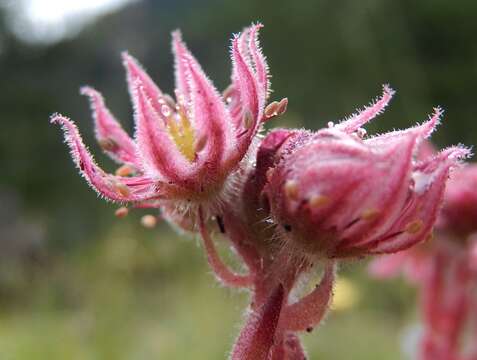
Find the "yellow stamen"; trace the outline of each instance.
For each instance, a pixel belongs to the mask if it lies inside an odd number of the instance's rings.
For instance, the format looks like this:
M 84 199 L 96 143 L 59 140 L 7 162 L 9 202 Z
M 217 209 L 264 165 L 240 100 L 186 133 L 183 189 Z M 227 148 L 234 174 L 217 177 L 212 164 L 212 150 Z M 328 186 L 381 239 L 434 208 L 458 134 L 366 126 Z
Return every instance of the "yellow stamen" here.
M 167 128 L 169 133 L 176 145 L 180 152 L 191 162 L 195 159 L 196 151 L 195 140 L 195 136 L 194 131 L 188 118 L 185 112 L 183 105 L 177 105 L 177 111 L 178 119 L 176 119 L 174 114 L 170 116 L 167 124 Z

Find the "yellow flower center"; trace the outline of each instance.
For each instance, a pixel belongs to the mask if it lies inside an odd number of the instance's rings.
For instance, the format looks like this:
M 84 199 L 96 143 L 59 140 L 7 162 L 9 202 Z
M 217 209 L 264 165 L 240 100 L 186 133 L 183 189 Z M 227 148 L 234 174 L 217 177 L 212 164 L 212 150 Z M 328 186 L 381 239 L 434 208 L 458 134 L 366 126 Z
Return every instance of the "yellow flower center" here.
M 169 105 L 161 99 L 159 103 L 162 103 L 162 114 L 168 118 L 167 125 L 167 130 L 175 144 L 183 156 L 190 162 L 194 161 L 196 154 L 196 147 L 194 130 L 188 117 L 184 106 L 183 101 L 179 100 L 175 106 L 176 112 L 172 111 Z

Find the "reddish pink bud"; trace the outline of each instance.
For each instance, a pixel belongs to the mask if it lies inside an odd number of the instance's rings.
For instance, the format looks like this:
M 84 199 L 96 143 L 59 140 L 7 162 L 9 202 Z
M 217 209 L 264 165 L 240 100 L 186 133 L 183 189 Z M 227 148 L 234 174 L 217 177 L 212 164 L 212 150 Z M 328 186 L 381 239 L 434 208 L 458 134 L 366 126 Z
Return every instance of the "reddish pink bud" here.
M 312 135 L 305 134 L 300 138 L 291 138 L 276 157 L 280 158 L 278 164 L 272 169 L 265 190 L 270 203 L 272 216 L 279 225 L 286 244 L 304 253 L 334 257 L 360 256 L 375 253 L 390 253 L 405 249 L 425 239 L 431 230 L 441 204 L 446 180 L 450 169 L 458 159 L 467 155 L 467 150 L 460 148 L 451 148 L 430 159 L 417 163 L 412 162 L 419 144 L 431 133 L 439 119 L 440 111 L 437 110 L 433 117 L 426 123 L 411 129 L 389 133 L 364 140 L 353 133 L 362 122 L 357 120 L 354 127 L 351 119 L 333 128 L 322 130 Z
M 447 187 L 444 204 L 441 216 L 441 225 L 448 231 L 458 235 L 463 236 L 477 231 L 477 165 L 471 164 L 457 170 L 453 173 Z

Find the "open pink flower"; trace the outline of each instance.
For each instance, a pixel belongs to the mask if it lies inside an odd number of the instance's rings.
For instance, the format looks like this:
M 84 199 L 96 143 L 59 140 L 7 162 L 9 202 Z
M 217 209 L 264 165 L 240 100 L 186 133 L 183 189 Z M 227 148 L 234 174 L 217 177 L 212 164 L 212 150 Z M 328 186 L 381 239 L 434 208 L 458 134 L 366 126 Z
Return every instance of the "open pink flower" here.
M 460 147 L 448 148 L 435 156 L 419 161 L 413 161 L 419 146 L 433 131 L 442 113 L 438 108 L 429 120 L 421 125 L 402 131 L 397 131 L 365 139 L 360 126 L 382 110 L 391 97 L 392 91 L 385 86 L 383 97 L 375 104 L 340 124 L 312 133 L 299 131 L 288 137 L 277 152 L 275 165 L 267 171 L 268 181 L 264 189 L 270 204 L 272 218 L 279 226 L 285 245 L 291 247 L 305 255 L 319 255 L 333 258 L 382 253 L 391 253 L 406 249 L 424 240 L 431 231 L 441 204 L 446 181 L 451 167 L 461 158 L 469 154 L 466 149 Z
M 122 165 L 115 174 L 107 174 L 96 164 L 83 142 L 74 123 L 63 115 L 53 115 L 52 122 L 62 125 L 73 159 L 88 182 L 99 194 L 112 201 L 126 201 L 155 203 L 158 199 L 217 205 L 233 182 L 233 173 L 247 166 L 247 154 L 255 149 L 254 140 L 262 122 L 284 110 L 286 103 L 272 103 L 265 115 L 265 103 L 269 93 L 268 72 L 267 65 L 258 44 L 257 37 L 261 24 L 248 27 L 242 34 L 233 37 L 231 55 L 233 64 L 232 83 L 223 97 L 215 88 L 181 39 L 180 32 L 173 33 L 172 47 L 175 58 L 176 100 L 161 91 L 132 56 L 124 52 L 123 59 L 127 72 L 128 85 L 135 112 L 135 138 L 130 138 L 107 108 L 100 93 L 89 87 L 82 88 L 82 93 L 90 98 L 95 120 L 96 136 L 103 150 Z

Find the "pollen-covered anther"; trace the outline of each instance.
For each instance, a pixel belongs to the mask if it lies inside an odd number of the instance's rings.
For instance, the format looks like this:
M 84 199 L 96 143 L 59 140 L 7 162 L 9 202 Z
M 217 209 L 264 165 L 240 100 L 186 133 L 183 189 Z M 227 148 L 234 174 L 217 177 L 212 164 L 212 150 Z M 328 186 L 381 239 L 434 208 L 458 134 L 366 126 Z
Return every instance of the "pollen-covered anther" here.
M 288 180 L 284 185 L 284 189 L 286 197 L 289 199 L 293 200 L 297 200 L 299 195 L 299 190 L 297 182 L 294 180 Z
M 155 227 L 157 224 L 157 217 L 149 214 L 148 215 L 144 215 L 141 219 L 141 225 L 145 227 L 150 229 Z
M 126 164 L 120 167 L 115 171 L 115 175 L 122 177 L 127 177 L 132 175 L 135 173 L 135 169 L 132 167 Z
M 123 207 L 118 208 L 115 212 L 115 216 L 119 218 L 123 218 L 127 216 L 129 212 L 128 208 L 123 206 Z
M 118 181 L 114 181 L 113 179 L 112 184 L 112 186 L 116 192 L 120 195 L 125 197 L 129 196 L 131 192 L 129 187 L 126 185 Z
M 286 111 L 288 106 L 288 98 L 284 98 L 279 102 L 278 107 L 276 111 L 277 116 L 283 115 Z
M 365 210 L 361 215 L 361 219 L 365 220 L 366 221 L 372 221 L 376 219 L 380 213 L 380 211 L 376 209 L 372 208 Z
M 274 101 L 267 105 L 264 111 L 265 118 L 270 118 L 277 115 L 277 110 L 279 103 L 276 101 Z
M 287 98 L 283 98 L 280 102 L 274 101 L 269 104 L 269 106 L 268 104 L 264 111 L 264 116 L 266 120 L 271 118 L 274 117 L 279 116 L 285 113 L 287 109 L 288 104 L 288 100 Z
M 326 205 L 330 202 L 330 198 L 327 196 L 321 194 L 317 194 L 312 196 L 311 196 L 309 200 L 308 201 L 310 208 L 315 209 L 321 208 L 322 207 Z
M 118 145 L 113 139 L 109 138 L 101 138 L 103 139 L 99 139 L 98 142 L 101 148 L 105 151 L 113 151 L 117 149 L 118 147 Z
M 405 231 L 410 234 L 417 234 L 423 227 L 423 221 L 419 219 L 417 219 L 407 224 L 405 228 Z
M 245 110 L 243 114 L 242 121 L 243 119 L 243 126 L 245 129 L 249 129 L 252 127 L 254 118 L 253 117 L 252 112 L 251 114 L 250 110 Z

